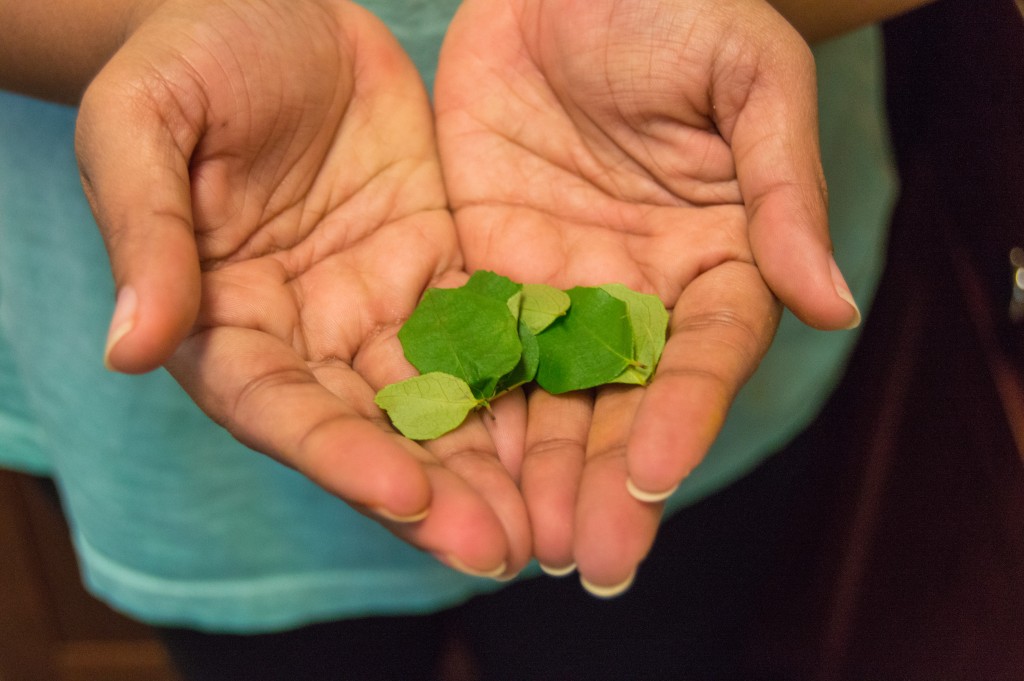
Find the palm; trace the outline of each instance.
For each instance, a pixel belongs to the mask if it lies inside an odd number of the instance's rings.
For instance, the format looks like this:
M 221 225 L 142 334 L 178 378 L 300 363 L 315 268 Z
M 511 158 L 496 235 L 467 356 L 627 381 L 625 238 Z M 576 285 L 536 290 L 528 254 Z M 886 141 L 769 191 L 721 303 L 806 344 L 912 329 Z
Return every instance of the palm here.
M 667 303 L 674 303 L 685 285 L 701 271 L 728 260 L 750 260 L 743 213 L 730 151 L 705 114 L 694 111 L 688 120 L 655 109 L 655 78 L 637 83 L 638 63 L 650 59 L 650 54 L 610 54 L 608 25 L 580 26 L 580 19 L 602 20 L 592 12 L 574 19 L 571 31 L 558 31 L 559 20 L 527 19 L 525 3 L 494 3 L 464 10 L 490 16 L 460 17 L 450 32 L 437 85 L 438 128 L 448 184 L 470 270 L 494 265 L 517 276 L 562 283 L 603 282 L 611 275 L 662 296 Z M 532 33 L 517 30 L 523 23 L 537 27 Z M 604 71 L 605 62 L 615 65 L 616 72 Z M 696 91 L 706 84 L 696 79 Z
M 162 16 L 161 39 L 168 40 L 167 23 L 203 28 L 181 44 L 193 46 L 159 64 L 160 89 L 147 96 L 178 117 L 169 126 L 180 151 L 179 168 L 187 168 L 190 215 L 173 206 L 194 231 L 194 257 L 201 263 L 201 295 L 196 322 L 166 365 L 200 406 L 242 441 L 295 467 L 348 502 L 386 517 L 413 517 L 429 506 L 429 514 L 420 522 L 385 522 L 400 536 L 442 558 L 484 571 L 505 562 L 512 571 L 520 568 L 529 554 L 529 535 L 519 493 L 501 465 L 490 434 L 480 419 L 424 448 L 394 433 L 373 401 L 376 389 L 412 374 L 395 333 L 428 286 L 458 282 L 462 264 L 436 157 L 429 104 L 413 67 L 381 25 L 359 9 L 345 4 L 331 11 L 303 2 L 261 15 L 246 7 L 244 22 L 234 20 L 229 5 L 213 3 L 208 16 Z M 104 177 L 89 177 L 94 192 L 101 193 Z M 100 223 L 117 219 L 99 210 Z M 144 27 L 132 40 L 147 39 Z M 118 232 L 109 235 L 116 253 Z
M 539 392 L 532 395 L 522 486 L 533 521 L 536 553 L 541 561 L 555 566 L 576 562 L 587 581 L 607 585 L 623 581 L 650 546 L 661 510 L 658 504 L 643 503 L 627 494 L 627 482 L 652 493 L 670 489 L 700 460 L 722 424 L 728 405 L 769 345 L 778 319 L 777 305 L 754 264 L 750 234 L 750 193 L 742 191 L 737 159 L 756 148 L 756 133 L 743 121 L 742 106 L 750 85 L 745 62 L 711 64 L 737 45 L 728 23 L 697 15 L 702 2 L 652 3 L 569 3 L 511 0 L 504 2 L 466 2 L 453 23 L 444 48 L 436 86 L 437 131 L 447 186 L 468 269 L 494 269 L 516 279 L 566 286 L 614 281 L 658 295 L 673 312 L 669 341 L 656 378 L 647 390 L 618 388 L 556 398 Z M 776 208 L 767 201 L 759 208 L 767 214 Z M 757 191 L 757 176 L 745 184 Z

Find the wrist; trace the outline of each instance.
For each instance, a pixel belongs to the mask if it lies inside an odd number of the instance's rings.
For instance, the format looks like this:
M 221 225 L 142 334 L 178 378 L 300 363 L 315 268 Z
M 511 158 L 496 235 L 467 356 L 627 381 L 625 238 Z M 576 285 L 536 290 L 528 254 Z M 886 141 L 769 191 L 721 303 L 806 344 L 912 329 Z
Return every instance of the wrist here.
M 52 0 L 36 2 L 13 2 L 0 4 L 0 88 L 64 103 L 77 103 L 89 82 L 136 28 L 163 0 Z
M 810 43 L 826 40 L 867 25 L 885 20 L 927 4 L 934 0 L 835 0 L 831 2 L 821 2 L 817 0 L 768 0 L 801 34 Z

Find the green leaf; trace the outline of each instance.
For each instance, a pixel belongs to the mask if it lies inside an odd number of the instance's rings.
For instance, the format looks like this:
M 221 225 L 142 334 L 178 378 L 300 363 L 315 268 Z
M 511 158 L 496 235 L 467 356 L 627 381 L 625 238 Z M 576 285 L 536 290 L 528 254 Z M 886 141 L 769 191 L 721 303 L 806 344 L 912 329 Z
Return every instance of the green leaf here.
M 519 362 L 511 372 L 499 380 L 496 389 L 496 394 L 502 394 L 530 382 L 535 378 L 539 363 L 540 349 L 536 336 L 520 321 L 518 329 L 522 349 L 522 353 Z
M 522 289 L 522 300 L 520 312 L 520 318 L 533 334 L 539 334 L 558 318 L 566 314 L 570 306 L 570 299 L 567 293 L 561 290 L 545 284 L 523 284 Z
M 567 314 L 560 318 L 537 337 L 540 348 L 540 360 L 536 380 L 543 389 L 555 394 L 598 386 L 611 381 L 620 375 L 633 361 L 633 336 L 625 302 L 598 288 L 578 287 L 566 291 L 572 303 Z
M 487 398 L 493 396 L 498 380 L 518 364 L 522 351 L 516 321 L 505 302 L 479 294 L 467 288 L 452 289 L 428 289 L 420 303 L 398 333 L 407 359 L 422 373 L 443 372 L 464 380 L 478 397 Z
M 472 274 L 464 286 L 466 289 L 487 297 L 506 303 L 515 318 L 518 319 L 520 315 L 520 300 L 523 286 L 506 277 L 487 270 L 478 270 Z
M 602 290 L 625 302 L 633 333 L 634 363 L 625 369 L 623 373 L 611 382 L 646 385 L 654 372 L 665 346 L 669 317 L 669 313 L 657 296 L 637 292 L 621 284 L 614 283 L 601 286 Z
M 483 405 L 484 401 L 475 396 L 466 382 L 448 374 L 433 372 L 404 380 L 387 386 L 376 394 L 375 403 L 387 412 L 394 426 L 406 437 L 416 440 L 434 439 L 456 428 L 463 422 L 470 411 Z
M 520 291 L 511 296 L 506 302 L 508 308 L 510 312 L 517 321 L 520 319 L 521 307 L 523 296 L 522 292 Z

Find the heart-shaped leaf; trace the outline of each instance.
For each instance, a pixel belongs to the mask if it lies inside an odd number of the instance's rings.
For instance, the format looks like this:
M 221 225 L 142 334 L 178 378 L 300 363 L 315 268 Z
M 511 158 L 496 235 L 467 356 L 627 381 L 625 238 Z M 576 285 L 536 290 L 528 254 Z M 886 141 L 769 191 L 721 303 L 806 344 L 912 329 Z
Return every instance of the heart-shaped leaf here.
M 418 306 L 398 333 L 406 357 L 421 373 L 442 372 L 463 379 L 478 397 L 494 396 L 497 381 L 515 367 L 519 361 L 522 351 L 517 329 L 517 322 L 506 302 L 482 295 L 465 288 L 450 289 L 429 289 Z
M 376 394 L 375 403 L 386 411 L 394 426 L 406 437 L 416 440 L 425 440 L 437 438 L 459 426 L 473 409 L 485 404 L 485 400 L 476 397 L 466 382 L 449 374 L 433 372 L 404 380 L 387 386 Z
M 522 299 L 520 307 L 520 319 L 534 335 L 539 334 L 557 319 L 566 314 L 569 309 L 571 301 L 567 293 L 561 290 L 545 284 L 523 284 L 522 289 Z
M 646 385 L 653 374 L 665 346 L 669 315 L 661 300 L 656 296 L 637 292 L 621 284 L 615 283 L 601 286 L 600 288 L 626 303 L 633 335 L 633 363 L 625 369 L 623 373 L 611 382 Z
M 540 360 L 536 380 L 541 387 L 554 394 L 594 387 L 611 381 L 620 375 L 633 361 L 633 339 L 625 302 L 598 288 L 578 287 L 566 291 L 572 303 L 567 314 L 560 318 L 537 337 L 540 348 Z

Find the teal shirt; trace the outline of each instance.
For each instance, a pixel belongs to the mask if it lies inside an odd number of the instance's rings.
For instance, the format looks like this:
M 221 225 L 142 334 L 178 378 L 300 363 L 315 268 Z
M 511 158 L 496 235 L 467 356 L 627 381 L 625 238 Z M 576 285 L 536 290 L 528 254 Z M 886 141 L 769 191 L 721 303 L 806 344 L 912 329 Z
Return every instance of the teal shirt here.
M 100 361 L 114 295 L 106 254 L 79 184 L 73 150 L 74 109 L 0 93 L 0 465 L 54 476 L 62 493 L 87 586 L 102 600 L 144 621 L 234 632 L 267 631 L 330 618 L 433 611 L 502 585 L 453 572 L 404 543 L 296 473 L 246 449 L 204 416 L 164 371 L 135 378 L 106 372 Z M 869 29 L 818 48 L 823 152 L 832 201 L 832 229 L 837 258 L 865 312 L 880 274 L 894 184 L 882 115 L 878 32 Z M 738 479 L 789 440 L 813 418 L 841 374 L 857 332 L 825 333 L 808 329 L 786 315 L 772 350 L 735 404 L 722 435 L 707 458 L 670 501 L 675 511 Z M 430 83 L 442 34 L 457 1 L 407 0 L 368 3 L 393 28 Z

